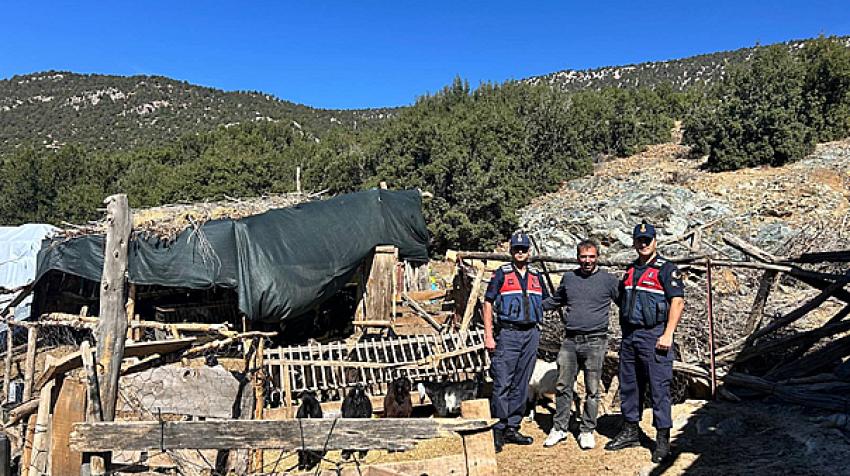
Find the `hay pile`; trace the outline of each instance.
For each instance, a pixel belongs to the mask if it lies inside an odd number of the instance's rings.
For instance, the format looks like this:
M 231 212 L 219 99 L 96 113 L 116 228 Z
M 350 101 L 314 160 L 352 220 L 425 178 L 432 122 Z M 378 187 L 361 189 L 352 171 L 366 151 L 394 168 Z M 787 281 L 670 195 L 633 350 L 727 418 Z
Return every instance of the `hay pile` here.
M 131 211 L 134 232 L 153 236 L 170 242 L 184 230 L 190 227 L 199 227 L 210 220 L 225 219 L 239 219 L 263 213 L 272 209 L 288 207 L 317 199 L 318 194 L 289 193 L 263 196 L 254 198 L 240 199 L 227 197 L 223 200 L 188 204 L 172 204 L 144 209 L 135 209 Z M 59 232 L 58 236 L 65 238 L 96 234 L 106 234 L 106 218 L 83 225 L 63 224 L 67 227 Z

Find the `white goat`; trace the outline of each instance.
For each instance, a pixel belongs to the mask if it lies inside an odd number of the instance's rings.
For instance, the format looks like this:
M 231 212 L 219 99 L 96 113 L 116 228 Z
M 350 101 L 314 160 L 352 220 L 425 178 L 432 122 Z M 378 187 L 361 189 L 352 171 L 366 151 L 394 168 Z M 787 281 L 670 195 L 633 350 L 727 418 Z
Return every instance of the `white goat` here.
M 528 403 L 527 408 L 530 408 L 530 414 L 525 418 L 529 421 L 534 420 L 536 405 L 543 398 L 545 394 L 551 394 L 555 393 L 555 389 L 558 378 L 558 367 L 556 362 L 549 362 L 539 359 L 536 362 L 529 384 L 527 398 Z

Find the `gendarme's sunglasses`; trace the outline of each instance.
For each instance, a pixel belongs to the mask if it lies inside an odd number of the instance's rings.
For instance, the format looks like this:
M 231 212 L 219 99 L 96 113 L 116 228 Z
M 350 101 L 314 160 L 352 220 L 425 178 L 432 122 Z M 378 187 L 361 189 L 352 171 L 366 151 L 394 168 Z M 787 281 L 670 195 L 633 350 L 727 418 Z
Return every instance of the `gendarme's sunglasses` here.
M 513 249 L 513 253 L 527 253 L 529 252 L 529 248 L 522 247 L 518 247 Z

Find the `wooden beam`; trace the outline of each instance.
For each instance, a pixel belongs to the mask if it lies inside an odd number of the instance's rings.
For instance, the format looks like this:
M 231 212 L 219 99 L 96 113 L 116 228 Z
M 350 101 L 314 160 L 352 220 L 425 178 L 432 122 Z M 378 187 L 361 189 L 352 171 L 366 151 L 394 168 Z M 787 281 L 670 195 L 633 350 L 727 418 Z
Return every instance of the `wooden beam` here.
M 11 410 L 5 423 L 5 427 L 8 428 L 14 425 L 33 414 L 38 410 L 39 398 L 31 398 L 31 399 L 15 407 Z
M 495 476 L 498 472 L 494 442 L 492 432 L 480 432 L 472 434 L 466 434 L 462 436 L 466 463 L 466 474 L 470 476 Z M 465 401 L 461 402 L 461 413 L 464 418 L 490 418 L 490 405 L 488 400 L 483 399 Z
M 26 401 L 30 399 L 33 394 L 35 371 L 35 364 L 37 345 L 37 340 L 38 332 L 37 328 L 30 328 L 28 331 L 28 337 L 26 358 L 24 370 L 24 379 L 23 400 Z
M 466 345 L 466 339 L 477 302 L 478 302 L 479 288 L 484 276 L 485 270 L 483 267 L 478 270 L 473 283 L 466 306 L 460 328 L 460 335 L 462 344 Z
M 841 321 L 832 324 L 828 324 L 802 333 L 794 334 L 770 341 L 742 350 L 734 359 L 736 364 L 740 364 L 757 356 L 788 349 L 793 346 L 805 343 L 812 340 L 816 341 L 822 338 L 836 335 L 850 330 L 850 321 Z M 850 309 L 849 305 L 844 309 Z
M 845 250 L 841 251 L 832 251 L 822 252 L 804 253 L 797 257 L 783 258 L 783 261 L 798 263 L 810 263 L 833 262 L 850 262 L 850 250 Z
M 84 369 L 86 386 L 86 416 L 85 421 L 90 422 L 101 422 L 103 418 L 98 380 L 98 375 L 94 365 L 94 357 L 90 345 L 88 341 L 83 341 L 81 345 L 81 363 Z M 82 462 L 80 472 L 82 476 L 97 476 L 105 474 L 106 470 L 106 456 L 102 454 L 90 453 L 83 453 L 81 459 Z
M 425 419 L 395 418 L 373 419 L 340 418 L 336 419 L 300 419 L 273 421 L 265 420 L 193 421 L 159 422 L 155 421 L 83 423 L 76 424 L 71 436 L 71 448 L 78 451 L 144 451 L 154 448 L 179 449 L 247 449 L 262 448 L 288 451 L 296 449 L 323 450 L 349 449 L 358 450 L 382 449 L 403 450 L 412 448 L 416 440 L 436 438 L 451 432 L 462 433 L 490 430 L 496 419 Z
M 190 347 L 192 343 L 196 342 L 196 338 L 186 338 L 177 340 L 154 341 L 134 343 L 127 344 L 124 350 L 124 358 L 137 357 L 144 357 L 156 354 L 164 354 L 179 351 Z M 74 352 L 54 361 L 48 365 L 36 383 L 34 388 L 40 388 L 48 381 L 56 377 L 69 371 L 83 366 L 82 351 L 82 346 L 80 351 Z
M 765 377 L 774 380 L 780 380 L 808 375 L 813 373 L 842 359 L 850 354 L 850 335 L 849 335 L 833 341 L 805 356 L 771 370 Z
M 766 270 L 763 274 L 760 280 L 760 284 L 749 315 L 744 327 L 744 335 L 750 335 L 754 331 L 759 328 L 762 322 L 764 314 L 764 308 L 770 293 L 777 282 L 779 275 L 777 271 L 771 270 Z
M 752 334 L 753 338 L 757 338 L 762 337 L 801 318 L 811 311 L 819 306 L 835 293 L 838 290 L 843 288 L 850 280 L 850 270 L 842 278 L 829 286 L 819 294 L 798 308 L 775 320 L 763 328 L 757 330 Z
M 766 395 L 771 395 L 781 400 L 792 403 L 815 408 L 819 408 L 835 412 L 846 412 L 850 405 L 850 399 L 843 395 L 832 395 L 820 393 L 800 391 L 792 385 L 783 385 L 755 376 L 737 373 L 729 373 L 722 380 L 727 384 L 753 390 Z
M 10 382 L 12 366 L 13 344 L 13 327 L 7 324 L 14 319 L 14 308 L 12 308 L 7 320 L 6 350 L 4 366 L 3 397 L 5 402 L 9 402 L 9 397 L 11 381 Z
M 134 330 L 131 324 L 134 319 L 135 313 L 136 289 L 136 284 L 129 284 L 127 291 L 127 298 L 125 306 L 125 310 L 128 327 L 126 339 L 132 341 L 141 340 L 136 338 Z
M 410 294 L 406 292 L 402 294 L 402 299 L 413 309 L 415 313 L 433 327 L 436 331 L 441 332 L 442 326 L 425 310 L 423 306 L 410 296 Z
M 127 256 L 131 227 L 131 219 L 127 196 L 123 194 L 109 196 L 105 201 L 107 225 L 103 269 L 100 288 L 100 318 L 96 332 L 98 369 L 102 376 L 99 380 L 104 421 L 114 420 L 118 391 L 118 383 L 124 351 L 127 328 L 125 282 L 128 269 Z

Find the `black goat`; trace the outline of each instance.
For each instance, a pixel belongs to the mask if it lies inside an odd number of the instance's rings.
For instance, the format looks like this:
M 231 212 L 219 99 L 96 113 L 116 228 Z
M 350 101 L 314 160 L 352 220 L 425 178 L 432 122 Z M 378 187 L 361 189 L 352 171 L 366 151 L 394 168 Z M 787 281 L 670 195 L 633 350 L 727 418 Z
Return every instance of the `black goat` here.
M 384 416 L 388 418 L 410 418 L 413 408 L 410 396 L 411 388 L 411 381 L 406 377 L 400 377 L 393 380 L 389 386 L 384 401 Z
M 426 393 L 435 409 L 436 416 L 441 417 L 455 416 L 459 415 L 462 401 L 478 398 L 482 385 L 480 378 L 476 377 L 476 379 L 459 382 L 424 382 L 419 384 L 418 388 L 420 395 L 420 402 L 425 400 L 423 399 Z
M 341 414 L 343 418 L 371 418 L 373 408 L 371 401 L 366 394 L 362 384 L 359 384 L 351 389 L 343 401 L 341 409 Z M 348 450 L 343 450 L 341 454 L 343 459 L 349 459 L 354 451 Z M 365 458 L 367 451 L 359 451 L 359 458 Z
M 314 391 L 306 390 L 300 394 L 300 404 L 295 418 L 322 418 L 323 416 L 321 405 Z M 309 450 L 298 450 L 298 469 L 301 470 L 312 468 L 319 464 L 324 456 L 324 452 Z

